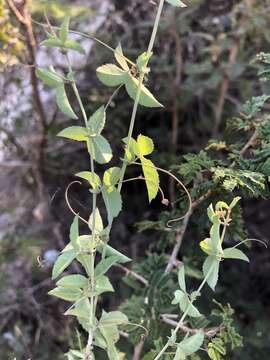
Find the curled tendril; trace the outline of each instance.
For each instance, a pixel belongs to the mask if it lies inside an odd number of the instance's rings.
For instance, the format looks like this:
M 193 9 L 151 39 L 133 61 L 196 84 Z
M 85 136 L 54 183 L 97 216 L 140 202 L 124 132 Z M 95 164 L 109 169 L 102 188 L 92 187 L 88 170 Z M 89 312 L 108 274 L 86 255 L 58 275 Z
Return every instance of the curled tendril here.
M 79 181 L 74 181 L 70 183 L 67 187 L 65 193 L 65 199 L 68 206 L 68 207 L 72 213 L 76 216 L 78 215 L 78 216 L 82 221 L 88 225 L 88 221 L 83 218 L 79 215 L 79 212 L 76 212 L 72 207 L 69 200 L 69 190 L 72 185 L 76 183 L 81 184 L 79 185 L 83 184 Z
M 256 242 L 258 242 L 264 245 L 266 249 L 267 247 L 266 241 L 265 243 L 263 240 L 262 240 L 254 238 L 250 238 L 246 239 L 240 242 L 233 247 L 233 248 L 237 248 L 238 247 L 244 243 L 251 241 Z
M 186 194 L 188 198 L 189 204 L 188 210 L 186 212 L 183 216 L 173 219 L 169 220 L 167 223 L 167 227 L 170 228 L 173 226 L 171 224 L 179 221 L 183 219 L 191 213 L 192 209 L 192 201 L 191 196 L 188 190 L 184 184 L 174 175 L 170 172 L 164 169 L 154 166 L 146 165 L 148 166 L 156 169 L 157 171 L 162 172 L 173 178 L 182 188 Z M 132 163 L 138 165 L 142 166 L 142 164 L 138 162 L 134 162 Z
M 145 327 L 143 325 L 129 322 L 126 324 L 129 325 L 141 328 L 145 331 L 144 337 L 147 337 L 149 334 L 149 330 Z

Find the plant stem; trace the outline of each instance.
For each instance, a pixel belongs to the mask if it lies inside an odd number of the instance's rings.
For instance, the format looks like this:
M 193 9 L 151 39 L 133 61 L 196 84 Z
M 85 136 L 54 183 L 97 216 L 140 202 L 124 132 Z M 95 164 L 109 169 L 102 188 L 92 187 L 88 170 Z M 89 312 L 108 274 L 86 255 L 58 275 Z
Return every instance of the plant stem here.
M 143 71 L 140 71 L 139 83 L 133 108 L 130 123 L 128 134 L 127 146 L 127 150 L 129 150 L 134 127 L 137 113 L 138 106 L 145 74 Z M 161 15 L 163 8 L 165 0 L 160 0 L 152 32 L 147 51 L 147 55 L 150 57 L 151 54 L 153 49 L 156 37 L 159 24 Z M 121 190 L 123 181 L 127 166 L 127 163 L 124 161 L 122 166 L 119 184 L 118 183 L 118 187 L 119 193 Z
M 154 359 L 155 360 L 156 360 L 160 359 L 170 345 L 170 339 L 174 337 L 177 333 L 181 327 L 182 324 L 188 314 L 189 311 L 195 299 L 194 299 L 190 301 L 189 305 L 186 310 L 183 314 L 177 325 L 170 338 L 162 349 L 159 353 Z M 201 283 L 197 290 L 197 291 L 199 294 L 206 283 L 213 270 L 214 266 L 214 263 L 209 270 L 207 274 Z
M 92 351 L 93 337 L 93 332 L 95 313 L 95 298 L 94 293 L 95 273 L 94 275 L 95 267 L 95 252 L 93 251 L 95 240 L 95 227 L 96 223 L 95 218 L 97 198 L 97 194 L 93 192 L 92 197 L 92 236 L 91 240 L 92 242 L 90 258 L 91 257 L 90 263 L 91 262 L 90 280 L 91 288 L 90 304 L 89 327 L 89 331 L 87 344 L 85 354 L 84 360 L 90 360 L 92 359 L 91 355 Z M 75 95 L 80 107 L 83 117 L 85 125 L 87 128 L 88 121 L 86 112 L 79 93 L 73 74 L 73 71 L 67 53 L 66 56 L 68 63 L 69 71 L 72 77 L 71 85 Z M 91 173 L 94 174 L 94 160 L 90 154 L 90 163 Z

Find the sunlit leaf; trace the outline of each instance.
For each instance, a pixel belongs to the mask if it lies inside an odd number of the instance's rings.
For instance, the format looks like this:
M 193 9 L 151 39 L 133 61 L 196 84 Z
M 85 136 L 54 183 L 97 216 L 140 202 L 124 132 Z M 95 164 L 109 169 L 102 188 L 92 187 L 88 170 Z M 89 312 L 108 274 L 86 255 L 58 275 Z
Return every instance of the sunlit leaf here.
M 102 135 L 98 135 L 88 140 L 88 149 L 90 153 L 94 160 L 101 164 L 103 164 L 107 163 L 111 160 L 112 156 L 112 151 L 109 143 Z
M 223 257 L 227 259 L 235 259 L 242 260 L 248 262 L 249 262 L 249 258 L 240 250 L 234 247 L 230 248 L 228 248 L 223 250 Z
M 118 63 L 122 68 L 124 71 L 128 71 L 129 69 L 128 63 L 127 62 L 123 54 L 122 48 L 120 42 L 119 44 L 115 50 L 114 53 L 114 55 Z
M 74 175 L 85 180 L 89 182 L 93 189 L 98 189 L 101 185 L 101 181 L 99 177 L 96 173 L 93 173 L 89 171 L 83 171 L 76 174 Z
M 104 106 L 101 106 L 90 118 L 88 121 L 88 126 L 91 135 L 100 135 L 105 125 L 106 117 L 105 109 Z
M 154 150 L 154 145 L 152 139 L 146 136 L 140 134 L 137 138 L 137 144 L 139 151 L 139 153 L 143 156 L 145 156 L 151 154 Z
M 103 182 L 106 186 L 110 187 L 111 186 L 115 186 L 117 183 L 120 177 L 121 169 L 118 167 L 113 167 L 105 171 L 103 178 Z
M 219 272 L 220 260 L 219 260 L 214 256 L 208 256 L 204 262 L 203 267 L 203 272 L 205 279 L 207 276 L 207 283 L 212 289 L 214 292 L 218 280 Z
M 95 233 L 98 234 L 104 229 L 103 224 L 103 222 L 98 208 L 96 208 L 95 211 Z M 91 231 L 93 231 L 92 227 L 93 221 L 93 214 L 92 212 L 89 218 L 88 224 Z
M 144 177 L 145 178 L 148 195 L 149 201 L 150 202 L 156 197 L 159 189 L 159 175 L 153 163 L 148 159 L 141 157 L 140 159 L 141 161 Z
M 181 0 L 166 0 L 168 3 L 176 7 L 187 7 L 186 3 L 185 5 Z
M 141 87 L 141 93 L 139 99 L 139 104 L 140 104 L 147 107 L 162 107 L 164 106 L 155 99 L 155 98 L 147 88 L 143 85 Z M 137 92 L 139 85 L 139 80 L 130 75 L 128 75 L 127 80 L 125 83 L 126 89 L 130 97 L 134 100 L 136 99 Z
M 87 141 L 87 140 L 89 137 L 88 133 L 86 128 L 79 126 L 72 126 L 62 130 L 61 132 L 57 134 L 57 136 L 62 137 L 73 140 L 78 141 Z
M 125 71 L 113 64 L 107 64 L 102 66 L 98 67 L 97 72 L 97 76 L 102 83 L 107 86 L 111 87 L 118 86 L 125 83 L 127 78 L 127 71 Z

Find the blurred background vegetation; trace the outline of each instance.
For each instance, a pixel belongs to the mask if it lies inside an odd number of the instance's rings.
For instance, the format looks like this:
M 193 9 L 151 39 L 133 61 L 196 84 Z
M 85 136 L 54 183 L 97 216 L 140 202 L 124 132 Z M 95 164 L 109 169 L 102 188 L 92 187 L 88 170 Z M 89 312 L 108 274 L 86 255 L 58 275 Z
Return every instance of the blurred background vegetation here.
M 134 323 L 140 323 L 150 330 L 150 337 L 141 339 L 142 331 L 125 328 L 130 338 L 121 340 L 120 347 L 128 360 L 133 358 L 133 345 L 144 344 L 139 358 L 151 360 L 151 349 L 158 349 L 166 339 L 170 326 L 160 320 L 160 314 L 178 311 L 170 304 L 176 285 L 176 271 L 163 275 L 174 245 L 179 244 L 179 253 L 173 264 L 176 268 L 183 261 L 187 264 L 191 285 L 199 279 L 202 256 L 198 244 L 207 234 L 209 227 L 205 210 L 211 201 L 232 199 L 236 195 L 242 196 L 242 207 L 238 207 L 227 240 L 228 245 L 247 238 L 258 238 L 268 243 L 270 210 L 268 180 L 270 174 L 269 107 L 267 96 L 255 101 L 254 97 L 269 93 L 267 82 L 261 82 L 257 75 L 262 66 L 252 61 L 258 53 L 270 51 L 270 0 L 187 0 L 187 8 L 178 10 L 168 6 L 164 12 L 152 64 L 153 72 L 147 82 L 151 90 L 165 106 L 163 110 L 149 111 L 140 107 L 135 132 L 153 137 L 156 148 L 154 163 L 174 172 L 183 180 L 197 204 L 191 216 L 168 231 L 166 224 L 168 220 L 182 215 L 187 207 L 186 197 L 177 186 L 162 176 L 162 187 L 170 201 L 168 208 L 157 200 L 148 207 L 145 186 L 139 182 L 128 184 L 123 189 L 125 208 L 113 229 L 111 243 L 133 259 L 133 269 L 147 280 L 146 287 L 128 274 L 117 268 L 110 271 L 118 295 L 101 298 L 104 306 L 111 310 L 121 306 Z M 92 34 L 115 48 L 120 41 L 128 57 L 134 58 L 146 48 L 156 8 L 155 1 L 135 0 L 90 1 L 0 0 L 0 210 L 0 359 L 60 360 L 70 345 L 76 347 L 79 338 L 74 336 L 72 320 L 63 316 L 66 304 L 46 295 L 53 285 L 50 279 L 51 268 L 59 250 L 65 245 L 72 216 L 65 202 L 65 188 L 74 179 L 73 174 L 87 168 L 87 155 L 79 145 L 56 138 L 57 132 L 68 125 L 68 121 L 58 111 L 50 90 L 37 83 L 34 65 L 49 66 L 65 71 L 65 63 L 60 53 L 42 48 L 38 45 L 45 37 L 45 13 L 53 25 L 58 25 L 67 13 L 72 17 L 72 29 Z M 250 266 L 233 262 L 224 265 L 214 299 L 225 305 L 229 302 L 234 309 L 235 325 L 222 344 L 228 353 L 215 359 L 269 360 L 270 340 L 270 312 L 269 251 L 259 244 L 247 245 L 251 261 Z M 74 35 L 88 52 L 86 57 L 72 54 L 71 58 L 79 80 L 79 87 L 89 113 L 106 101 L 111 93 L 98 82 L 95 73 L 96 66 L 112 60 L 112 52 L 84 37 Z M 126 135 L 133 103 L 124 92 L 120 92 L 109 110 L 106 134 L 115 151 L 122 157 L 122 138 Z M 71 192 L 72 205 L 83 215 L 88 216 L 90 204 L 87 187 L 74 185 Z M 207 301 L 207 291 L 202 306 L 206 315 L 218 306 Z M 243 346 L 231 354 L 230 349 L 242 343 L 235 331 L 243 335 Z M 207 326 L 210 317 L 202 319 L 203 324 L 188 324 L 192 327 Z M 230 309 L 209 316 L 231 316 Z M 132 177 L 139 170 L 131 169 L 127 176 Z M 209 358 L 205 354 L 193 360 Z

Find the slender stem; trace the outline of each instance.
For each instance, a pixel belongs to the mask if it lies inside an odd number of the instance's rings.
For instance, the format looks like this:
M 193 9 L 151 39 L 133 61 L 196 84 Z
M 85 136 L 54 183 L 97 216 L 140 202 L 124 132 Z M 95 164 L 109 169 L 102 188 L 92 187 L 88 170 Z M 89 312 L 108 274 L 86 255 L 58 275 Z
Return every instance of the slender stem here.
M 150 40 L 147 52 L 148 56 L 149 55 L 151 54 L 153 49 L 156 37 L 159 24 L 161 15 L 163 8 L 165 0 L 160 0 L 157 13 L 155 20 L 154 26 L 153 29 Z
M 95 239 L 95 233 L 96 219 L 95 214 L 96 212 L 97 194 L 93 192 L 92 197 L 92 235 L 91 240 L 92 244 L 90 257 L 91 257 L 90 281 L 91 289 L 90 303 L 89 326 L 89 331 L 87 344 L 85 354 L 84 360 L 91 360 L 91 356 L 93 340 L 93 329 L 94 325 L 96 297 L 94 296 L 95 276 L 94 272 L 95 270 L 95 252 L 93 251 L 94 247 Z M 81 98 L 73 75 L 73 71 L 67 54 L 66 53 L 67 63 L 68 61 L 69 72 L 72 78 L 71 84 L 75 95 L 80 107 L 83 117 L 86 128 L 88 123 L 87 115 Z M 94 160 L 90 154 L 90 165 L 91 173 L 94 174 Z
M 139 83 L 133 108 L 130 123 L 128 134 L 127 145 L 127 150 L 129 150 L 134 127 L 137 113 L 138 106 L 145 74 L 143 71 L 141 71 L 139 81 Z M 161 15 L 163 8 L 165 0 L 160 0 L 152 32 L 148 47 L 147 54 L 150 58 L 153 49 L 156 37 L 159 24 Z M 119 193 L 121 190 L 123 181 L 127 166 L 127 162 L 124 161 L 122 166 L 119 184 L 118 183 L 118 187 Z
M 137 91 L 135 100 L 132 112 L 130 124 L 128 134 L 127 147 L 127 149 L 129 152 L 131 140 L 135 123 L 137 111 L 139 103 L 140 96 L 141 94 L 141 90 L 144 78 L 144 73 L 142 73 L 140 74 L 138 90 Z M 124 161 L 121 169 L 120 180 L 119 179 L 118 189 L 119 193 L 121 190 L 123 181 L 127 166 L 127 162 L 125 161 Z
M 174 337 L 177 333 L 181 327 L 182 324 L 188 314 L 189 311 L 195 299 L 192 299 L 189 304 L 189 305 L 179 321 L 170 338 L 162 349 L 159 353 L 154 359 L 155 360 L 157 360 L 161 358 L 161 357 L 166 351 L 170 345 L 171 344 L 170 339 Z M 210 268 L 208 272 L 203 280 L 197 290 L 198 293 L 200 293 L 202 289 L 203 288 L 212 272 L 215 265 L 214 263 Z

